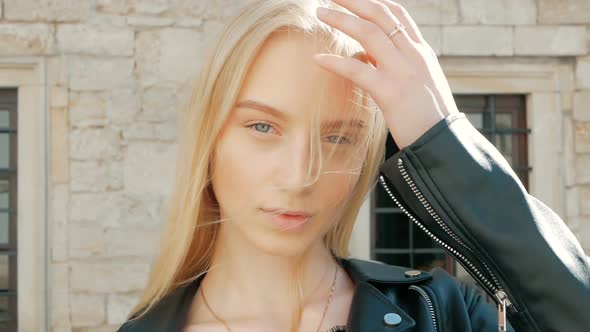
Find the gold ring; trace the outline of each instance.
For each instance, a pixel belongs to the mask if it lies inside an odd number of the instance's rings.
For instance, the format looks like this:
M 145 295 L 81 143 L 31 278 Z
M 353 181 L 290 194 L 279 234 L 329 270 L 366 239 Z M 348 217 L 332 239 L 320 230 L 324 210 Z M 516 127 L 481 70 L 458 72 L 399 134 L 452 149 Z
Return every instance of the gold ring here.
M 405 29 L 405 26 L 403 24 L 399 23 L 400 24 L 397 24 L 394 30 L 390 32 L 387 36 L 391 39 L 395 34 L 399 32 L 403 29 Z

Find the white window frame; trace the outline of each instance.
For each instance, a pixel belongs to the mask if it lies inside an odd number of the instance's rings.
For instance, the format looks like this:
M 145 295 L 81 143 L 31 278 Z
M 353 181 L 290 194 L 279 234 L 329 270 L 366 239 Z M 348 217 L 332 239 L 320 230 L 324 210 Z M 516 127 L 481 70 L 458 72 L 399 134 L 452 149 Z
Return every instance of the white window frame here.
M 47 272 L 48 268 L 47 225 L 47 148 L 48 143 L 45 63 L 43 58 L 33 57 L 3 58 L 0 61 L 0 87 L 18 87 L 18 125 L 17 129 L 18 141 L 18 170 L 17 179 L 18 183 L 17 252 L 18 261 L 17 265 L 18 327 L 19 332 L 47 331 Z

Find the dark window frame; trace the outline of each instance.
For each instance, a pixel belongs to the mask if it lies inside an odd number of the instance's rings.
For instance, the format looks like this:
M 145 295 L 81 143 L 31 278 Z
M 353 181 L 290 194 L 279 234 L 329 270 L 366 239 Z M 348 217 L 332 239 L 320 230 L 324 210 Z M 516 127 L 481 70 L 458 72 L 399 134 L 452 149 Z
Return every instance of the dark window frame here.
M 6 256 L 8 264 L 8 283 L 7 288 L 0 288 L 0 298 L 6 298 L 8 310 L 5 314 L 9 316 L 9 321 L 4 317 L 0 316 L 0 329 L 3 331 L 17 331 L 18 317 L 18 296 L 17 292 L 18 286 L 18 279 L 17 272 L 18 268 L 17 239 L 17 211 L 18 175 L 17 171 L 18 165 L 18 136 L 17 132 L 18 124 L 18 88 L 0 88 L 0 111 L 7 111 L 9 114 L 9 127 L 4 126 L 0 127 L 0 135 L 9 135 L 9 151 L 8 155 L 9 161 L 8 167 L 0 167 L 0 180 L 8 181 L 8 200 L 9 204 L 7 208 L 0 207 L 0 213 L 8 213 L 8 244 L 4 244 L 0 243 L 0 256 Z
M 483 128 L 477 128 L 489 141 L 496 146 L 496 138 L 501 139 L 501 135 L 510 135 L 510 142 L 512 154 L 513 169 L 528 190 L 530 173 L 532 169 L 528 164 L 528 136 L 531 131 L 527 126 L 526 111 L 526 95 L 478 94 L 476 95 L 455 95 L 459 110 L 469 116 L 475 113 L 482 113 L 482 120 Z M 379 201 L 377 192 L 382 189 L 378 184 L 376 189 L 370 193 L 370 259 L 391 262 L 381 259 L 382 255 L 393 254 L 408 255 L 409 259 L 406 264 L 392 263 L 398 265 L 403 265 L 413 268 L 424 269 L 424 266 L 417 266 L 416 255 L 425 254 L 444 255 L 444 259 L 440 260 L 443 264 L 443 268 L 453 275 L 456 275 L 457 266 L 453 257 L 449 255 L 441 248 L 434 244 L 432 248 L 416 248 L 414 240 L 416 236 L 415 232 L 423 232 L 396 207 L 385 207 L 377 206 Z M 379 215 L 393 214 L 392 219 L 401 217 L 402 220 L 392 220 L 387 222 L 395 223 L 408 222 L 407 246 L 396 248 L 383 248 L 376 246 L 380 236 L 377 232 Z M 498 114 L 511 114 L 510 121 L 512 125 L 510 128 L 499 128 L 496 124 Z M 388 137 L 386 159 L 399 150 L 393 141 L 390 135 Z M 430 265 L 427 269 L 433 268 Z

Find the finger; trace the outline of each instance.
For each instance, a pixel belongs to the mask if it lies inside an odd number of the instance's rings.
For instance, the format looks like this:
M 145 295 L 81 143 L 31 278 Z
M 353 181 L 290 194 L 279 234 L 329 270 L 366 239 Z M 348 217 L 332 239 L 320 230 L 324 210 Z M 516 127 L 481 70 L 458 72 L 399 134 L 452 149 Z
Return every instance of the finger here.
M 363 90 L 370 92 L 374 90 L 376 83 L 379 79 L 379 72 L 372 67 L 371 65 L 352 57 L 343 57 L 338 55 L 328 54 L 314 54 L 314 60 L 321 66 L 327 70 L 347 79 L 351 81 Z
M 417 25 L 414 20 L 406 9 L 401 5 L 393 1 L 389 0 L 378 0 L 387 6 L 392 13 L 399 19 L 401 23 L 405 26 L 408 33 L 413 40 L 418 43 L 421 43 L 425 41 Z
M 375 24 L 380 27 L 386 38 L 389 33 L 401 22 L 384 3 L 376 0 L 332 0 L 336 3 L 349 10 L 361 18 L 374 23 Z M 410 50 L 415 42 L 404 28 L 400 32 L 390 39 L 399 49 Z
M 391 63 L 400 64 L 405 62 L 402 54 L 376 24 L 358 17 L 339 10 L 322 7 L 318 7 L 317 15 L 319 19 L 343 32 L 359 42 L 367 52 L 371 54 L 378 63 L 386 66 Z M 321 9 L 325 9 L 328 11 L 324 13 Z

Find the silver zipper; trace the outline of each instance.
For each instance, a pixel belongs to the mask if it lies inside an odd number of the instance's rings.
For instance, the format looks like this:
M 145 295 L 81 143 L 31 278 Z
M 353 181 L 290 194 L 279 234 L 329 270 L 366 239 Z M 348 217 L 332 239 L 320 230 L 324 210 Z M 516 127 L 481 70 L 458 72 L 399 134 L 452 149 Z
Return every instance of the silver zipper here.
M 455 234 L 449 228 L 442 220 L 423 195 L 419 190 L 407 172 L 404 166 L 401 157 L 398 161 L 398 167 L 403 178 L 410 187 L 424 207 L 438 224 L 451 238 L 478 258 L 493 280 L 490 280 L 462 254 L 445 242 L 440 239 L 431 232 L 419 221 L 407 211 L 395 197 L 389 188 L 382 174 L 379 179 L 387 193 L 401 210 L 420 228 L 439 245 L 443 247 L 468 266 L 470 271 L 485 285 L 489 288 L 498 302 L 498 311 L 503 313 L 503 318 L 505 315 L 506 307 L 512 307 L 515 313 L 517 310 L 507 297 L 505 292 L 495 275 L 483 260 Z M 503 322 L 499 320 L 499 324 L 504 323 L 502 328 L 506 328 L 505 320 Z
M 499 301 L 498 306 L 498 331 L 503 332 L 508 331 L 507 328 L 506 308 L 506 304 L 508 300 L 506 293 L 501 290 L 496 293 Z
M 430 314 L 432 322 L 434 329 L 435 332 L 438 332 L 438 327 L 435 313 L 434 308 L 432 301 L 430 297 L 425 290 L 418 286 L 414 285 L 410 285 L 409 288 L 414 290 L 421 294 L 421 295 L 425 300 L 427 304 Z
M 346 327 L 345 325 L 337 325 L 332 327 L 327 331 L 325 332 L 333 332 L 344 331 Z

